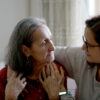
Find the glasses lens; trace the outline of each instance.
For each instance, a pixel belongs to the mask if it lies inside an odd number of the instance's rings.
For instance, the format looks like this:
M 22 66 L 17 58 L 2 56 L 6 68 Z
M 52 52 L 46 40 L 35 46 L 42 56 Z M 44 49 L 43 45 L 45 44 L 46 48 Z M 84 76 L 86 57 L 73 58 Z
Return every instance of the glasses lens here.
M 91 47 L 100 47 L 100 45 L 93 45 L 87 42 L 84 36 L 81 38 L 83 38 L 84 46 L 85 44 L 86 48 Z

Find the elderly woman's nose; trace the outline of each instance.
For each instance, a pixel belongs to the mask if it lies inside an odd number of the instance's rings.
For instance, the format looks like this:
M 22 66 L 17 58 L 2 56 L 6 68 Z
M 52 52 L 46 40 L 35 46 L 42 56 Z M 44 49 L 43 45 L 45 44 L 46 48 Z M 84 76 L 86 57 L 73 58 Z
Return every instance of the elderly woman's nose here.
M 50 51 L 54 51 L 54 45 L 52 41 L 50 41 L 48 50 Z

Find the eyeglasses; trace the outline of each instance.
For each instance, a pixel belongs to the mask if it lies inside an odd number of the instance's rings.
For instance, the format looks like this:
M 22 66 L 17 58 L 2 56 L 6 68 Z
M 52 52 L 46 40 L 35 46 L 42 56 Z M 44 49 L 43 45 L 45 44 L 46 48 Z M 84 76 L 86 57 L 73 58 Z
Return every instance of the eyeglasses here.
M 93 45 L 87 42 L 84 36 L 82 37 L 83 39 L 83 41 L 86 47 L 86 48 L 91 47 L 100 47 L 100 45 Z

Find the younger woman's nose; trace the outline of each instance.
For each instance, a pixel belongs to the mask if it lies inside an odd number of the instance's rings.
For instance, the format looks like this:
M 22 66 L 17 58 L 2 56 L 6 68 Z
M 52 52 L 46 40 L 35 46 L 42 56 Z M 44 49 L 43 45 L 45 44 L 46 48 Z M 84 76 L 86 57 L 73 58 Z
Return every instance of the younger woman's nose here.
M 81 48 L 82 50 L 86 50 L 86 45 L 84 43 Z

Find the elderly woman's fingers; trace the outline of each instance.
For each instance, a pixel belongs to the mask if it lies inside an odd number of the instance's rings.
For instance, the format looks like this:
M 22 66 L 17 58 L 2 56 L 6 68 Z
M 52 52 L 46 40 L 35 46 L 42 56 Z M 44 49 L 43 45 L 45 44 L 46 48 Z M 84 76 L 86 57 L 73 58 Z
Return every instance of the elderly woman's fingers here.
M 60 74 L 59 70 L 56 64 L 52 63 L 52 66 L 51 67 L 53 76 L 55 76 L 58 80 L 58 78 Z
M 11 77 L 13 73 L 15 73 L 10 67 L 9 65 L 7 68 L 7 79 L 8 81 Z
M 54 75 L 55 72 L 54 69 L 55 71 L 54 66 L 51 62 L 50 65 L 51 75 L 55 76 Z
M 53 67 L 56 75 L 60 74 L 59 70 L 56 64 L 54 63 L 53 62 Z
M 64 84 L 64 71 L 62 67 L 60 67 L 60 73 L 61 71 L 59 78 L 59 84 Z
M 64 71 L 62 67 L 60 67 L 61 76 L 64 77 Z
M 44 66 L 43 68 L 42 75 L 43 79 L 46 79 L 46 71 Z
M 20 75 L 14 77 L 17 79 L 15 79 L 17 83 L 21 85 L 23 89 L 26 85 L 28 83 L 26 82 L 26 78 L 22 76 L 24 75 L 22 74 L 18 74 Z
M 9 79 L 6 86 L 5 93 L 9 95 L 14 95 L 15 97 L 19 97 L 18 96 L 22 91 L 25 87 L 27 83 L 26 80 L 26 78 L 21 76 L 24 76 L 22 74 L 16 75 L 16 73 L 13 73 Z M 12 93 L 11 94 L 11 92 L 12 92 Z
M 40 82 L 43 84 L 43 81 L 42 74 L 40 74 L 39 77 Z
M 22 78 L 21 80 L 23 84 L 26 84 L 26 78 Z
M 47 64 L 46 71 L 46 75 L 47 77 L 51 75 L 51 73 L 50 64 Z
M 46 74 L 46 70 L 44 66 L 39 76 L 39 80 L 43 83 L 44 79 L 45 80 L 47 75 Z
M 63 83 L 64 79 L 64 71 L 62 67 L 63 66 L 59 66 L 59 69 L 55 63 L 52 63 L 52 66 L 54 70 L 53 69 L 54 73 L 54 74 L 59 84 Z

